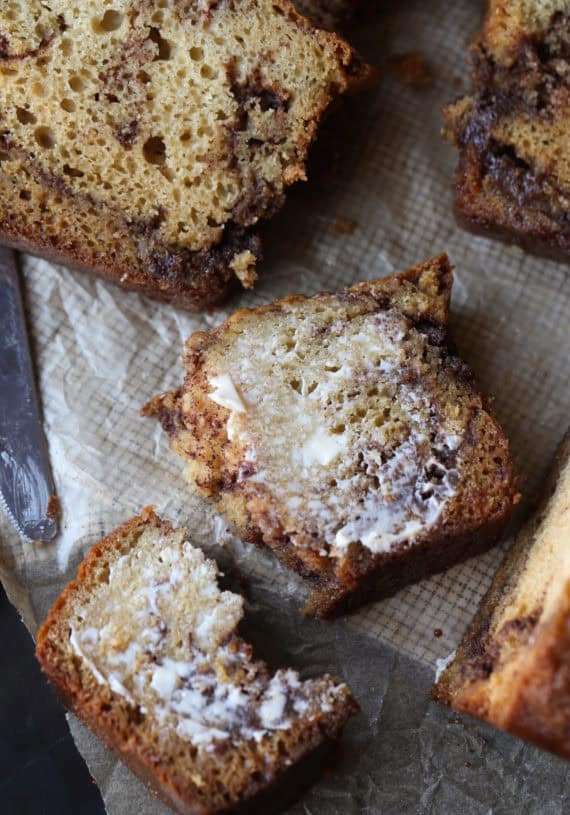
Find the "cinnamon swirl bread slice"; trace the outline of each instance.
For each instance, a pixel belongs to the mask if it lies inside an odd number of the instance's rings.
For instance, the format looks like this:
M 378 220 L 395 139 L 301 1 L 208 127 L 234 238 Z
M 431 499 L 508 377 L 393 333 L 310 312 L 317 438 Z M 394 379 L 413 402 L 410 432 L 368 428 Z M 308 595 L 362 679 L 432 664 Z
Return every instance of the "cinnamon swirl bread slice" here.
M 340 734 L 343 724 L 358 709 L 347 687 L 326 676 L 302 681 L 294 670 L 270 672 L 235 631 L 244 611 L 241 596 L 218 589 L 216 565 L 187 540 L 184 529 L 175 529 L 147 509 L 91 549 L 80 568 L 77 580 L 71 583 L 56 602 L 38 636 L 37 654 L 43 669 L 65 703 L 98 734 L 147 785 L 180 815 L 225 813 L 279 784 L 290 784 L 295 766 L 313 757 Z
M 317 29 L 285 0 L 257 0 L 166 2 L 155 0 L 89 0 L 74 4 L 61 0 L 0 3 L 0 241 L 98 273 L 120 285 L 187 308 L 198 309 L 220 300 L 236 277 L 246 286 L 252 286 L 261 245 L 253 227 L 282 207 L 287 186 L 305 176 L 305 159 L 323 113 L 337 96 L 361 83 L 368 74 L 349 46 L 336 35 Z
M 560 448 L 541 508 L 521 531 L 501 567 L 469 630 L 451 662 L 433 687 L 432 697 L 458 711 L 478 717 L 502 729 L 529 740 L 570 760 L 570 432 Z
M 520 244 L 527 249 L 567 260 L 570 256 L 570 144 L 568 138 L 570 118 L 569 76 L 570 4 L 567 0 L 488 0 L 486 20 L 480 40 L 472 49 L 473 79 L 470 94 L 449 106 L 446 112 L 448 137 L 459 147 L 460 159 L 455 182 L 457 214 L 467 225 Z
M 309 612 L 324 617 L 370 595 L 378 597 L 475 553 L 495 541 L 517 498 L 507 441 L 474 383 L 470 371 L 448 344 L 447 325 L 452 272 L 444 254 L 403 274 L 362 283 L 335 294 L 288 298 L 258 309 L 239 311 L 216 330 L 191 336 L 185 349 L 186 380 L 178 391 L 157 397 L 144 408 L 145 415 L 157 414 L 169 436 L 172 449 L 188 462 L 188 477 L 193 488 L 227 514 L 243 538 L 270 546 L 285 563 L 305 576 L 310 582 Z

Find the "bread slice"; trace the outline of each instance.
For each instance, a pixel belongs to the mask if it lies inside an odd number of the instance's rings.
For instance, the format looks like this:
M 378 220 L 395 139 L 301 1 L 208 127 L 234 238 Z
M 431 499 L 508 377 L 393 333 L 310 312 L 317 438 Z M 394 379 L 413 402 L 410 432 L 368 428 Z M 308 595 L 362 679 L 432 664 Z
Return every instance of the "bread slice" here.
M 112 748 L 123 761 L 178 813 L 222 813 L 274 786 L 292 767 L 338 736 L 343 725 L 357 708 L 346 685 L 334 682 L 329 676 L 302 681 L 293 670 L 280 670 L 272 675 L 263 663 L 254 660 L 251 648 L 235 633 L 243 614 L 243 598 L 217 587 L 217 566 L 187 541 L 184 529 L 175 529 L 147 509 L 92 548 L 80 567 L 78 576 L 57 600 L 38 636 L 37 657 L 62 700 Z
M 489 0 L 483 35 L 473 50 L 473 81 L 471 94 L 447 108 L 446 115 L 448 136 L 460 149 L 460 162 L 456 177 L 456 208 L 461 221 L 477 230 L 488 231 L 538 253 L 569 259 L 570 251 L 570 142 L 568 138 L 570 111 L 567 89 L 567 76 L 570 69 L 568 39 L 570 4 L 565 0 Z
M 150 401 L 142 413 L 159 417 L 175 452 L 188 461 L 188 477 L 194 489 L 217 504 L 246 540 L 267 544 L 291 567 L 310 580 L 309 613 L 324 617 L 370 595 L 381 596 L 476 552 L 494 541 L 518 498 L 506 439 L 473 382 L 471 373 L 448 344 L 447 327 L 452 272 L 445 254 L 402 274 L 365 282 L 335 294 L 288 298 L 258 309 L 239 311 L 213 332 L 193 334 L 185 349 L 186 380 L 181 389 Z
M 122 286 L 191 309 L 200 309 L 221 299 L 235 278 L 251 287 L 261 247 L 253 226 L 282 207 L 286 186 L 305 177 L 305 160 L 323 114 L 337 96 L 363 82 L 369 75 L 348 45 L 334 34 L 318 30 L 286 0 L 257 0 L 166 2 L 155 0 L 114 0 L 112 5 L 95 0 L 73 4 L 60 0 L 0 4 L 0 241 L 97 273 Z
M 561 445 L 540 509 L 520 533 L 497 573 L 491 588 L 453 659 L 434 685 L 432 697 L 458 711 L 478 717 L 502 729 L 529 740 L 570 760 L 570 432 Z

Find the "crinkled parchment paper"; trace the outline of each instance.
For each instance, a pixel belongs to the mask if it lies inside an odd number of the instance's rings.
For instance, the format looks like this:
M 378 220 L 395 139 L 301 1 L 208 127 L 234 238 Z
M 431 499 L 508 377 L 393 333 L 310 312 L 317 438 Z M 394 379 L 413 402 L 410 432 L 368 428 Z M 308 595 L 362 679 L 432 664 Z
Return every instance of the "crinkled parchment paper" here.
M 336 288 L 404 269 L 445 249 L 456 266 L 452 327 L 462 355 L 471 363 L 484 390 L 496 396 L 495 410 L 511 440 L 515 461 L 525 480 L 522 513 L 532 504 L 556 445 L 568 424 L 570 279 L 568 268 L 460 231 L 452 219 L 450 181 L 457 155 L 440 140 L 442 106 L 466 87 L 465 50 L 479 26 L 481 7 L 475 0 L 389 0 L 354 36 L 365 55 L 381 65 L 392 55 L 422 51 L 432 72 L 432 84 L 413 88 L 388 71 L 378 88 L 350 100 L 335 122 L 337 144 L 310 183 L 293 191 L 283 212 L 265 230 L 265 258 L 260 285 L 213 315 L 191 316 L 39 260 L 24 258 L 26 297 L 51 456 L 63 512 L 63 531 L 55 544 L 41 547 L 19 541 L 4 519 L 0 519 L 0 574 L 9 594 L 33 632 L 91 544 L 150 502 L 162 515 L 189 526 L 193 539 L 217 557 L 231 575 L 238 569 L 249 585 L 248 635 L 271 664 L 291 664 L 310 674 L 327 669 L 347 679 L 364 711 L 348 726 L 334 771 L 324 776 L 291 811 L 307 815 L 359 813 L 559 813 L 569 808 L 570 784 L 567 767 L 547 754 L 430 704 L 426 698 L 436 660 L 452 651 L 490 581 L 502 548 L 409 588 L 388 601 L 372 604 L 349 619 L 323 624 L 301 618 L 303 586 L 270 555 L 237 542 L 225 533 L 224 523 L 187 491 L 181 462 L 167 450 L 166 439 L 153 421 L 139 417 L 139 407 L 152 395 L 180 384 L 182 343 L 192 331 L 216 325 L 237 306 L 266 303 L 278 296 Z M 165 810 L 87 731 L 71 719 L 72 730 L 113 815 L 154 815 Z M 334 223 L 340 218 L 355 222 L 353 234 L 340 234 Z

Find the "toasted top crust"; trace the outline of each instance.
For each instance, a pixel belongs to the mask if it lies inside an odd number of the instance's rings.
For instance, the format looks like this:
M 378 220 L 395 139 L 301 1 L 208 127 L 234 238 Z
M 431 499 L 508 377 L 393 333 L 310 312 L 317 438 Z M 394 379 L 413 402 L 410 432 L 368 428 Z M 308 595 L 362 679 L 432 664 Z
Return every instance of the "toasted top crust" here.
M 530 739 L 570 759 L 570 434 L 567 435 L 559 450 L 551 476 L 546 486 L 543 504 L 520 533 L 498 572 L 495 579 L 454 659 L 434 687 L 434 697 L 458 710 L 470 713 L 505 729 Z
M 473 387 L 469 371 L 445 344 L 452 273 L 445 255 L 402 274 L 360 284 L 337 294 L 289 298 L 259 309 L 240 311 L 213 332 L 194 334 L 186 344 L 186 382 L 179 391 L 159 398 L 146 407 L 146 413 L 157 413 L 170 436 L 172 449 L 188 461 L 188 479 L 202 495 L 215 499 L 246 537 L 273 545 L 288 562 L 332 594 L 350 594 L 385 556 L 416 545 L 472 532 L 510 510 L 516 494 L 506 440 Z
M 316 29 L 285 0 L 212 0 L 166 3 L 155 0 L 116 0 L 111 7 L 94 0 L 72 5 L 64 0 L 41 3 L 3 3 L 0 12 L 0 82 L 3 126 L 0 136 L 0 174 L 21 183 L 21 195 L 5 205 L 25 211 L 30 222 L 29 201 L 35 204 L 36 231 L 22 237 L 47 251 L 46 232 L 65 207 L 65 216 L 58 225 L 65 246 L 65 236 L 73 233 L 72 258 L 82 259 L 98 236 L 72 212 L 96 201 L 104 228 L 135 231 L 151 264 L 153 251 L 198 253 L 225 244 L 239 230 L 273 214 L 282 204 L 285 187 L 305 176 L 305 158 L 323 112 L 333 99 L 368 76 L 348 45 L 334 34 Z M 225 263 L 247 285 L 252 284 L 255 254 L 244 242 Z M 56 200 L 38 201 L 33 183 L 41 183 L 47 194 L 56 189 Z M 127 263 L 119 271 L 128 277 Z M 0 207 L 0 222 L 7 220 Z
M 208 813 L 224 811 L 272 784 L 288 767 L 336 733 L 356 708 L 345 685 L 335 684 L 329 676 L 302 682 L 294 671 L 280 670 L 272 676 L 264 664 L 253 659 L 252 650 L 235 633 L 243 612 L 241 596 L 218 589 L 216 565 L 185 540 L 185 531 L 164 523 L 148 509 L 93 548 L 81 566 L 77 578 L 59 598 L 38 635 L 37 653 L 43 668 L 68 704 L 179 812 Z

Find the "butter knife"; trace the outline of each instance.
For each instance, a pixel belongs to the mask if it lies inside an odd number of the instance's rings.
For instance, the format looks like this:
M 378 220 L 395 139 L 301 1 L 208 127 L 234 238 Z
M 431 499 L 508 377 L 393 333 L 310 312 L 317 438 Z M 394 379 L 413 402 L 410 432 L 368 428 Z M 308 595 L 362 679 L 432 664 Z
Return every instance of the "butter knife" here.
M 58 506 L 40 414 L 15 254 L 12 250 L 0 246 L 0 502 L 10 520 L 21 535 L 31 540 L 47 542 L 54 538 L 58 531 L 57 514 L 53 508 Z

